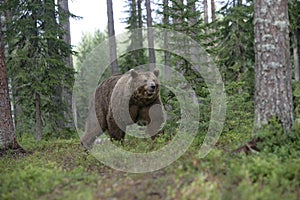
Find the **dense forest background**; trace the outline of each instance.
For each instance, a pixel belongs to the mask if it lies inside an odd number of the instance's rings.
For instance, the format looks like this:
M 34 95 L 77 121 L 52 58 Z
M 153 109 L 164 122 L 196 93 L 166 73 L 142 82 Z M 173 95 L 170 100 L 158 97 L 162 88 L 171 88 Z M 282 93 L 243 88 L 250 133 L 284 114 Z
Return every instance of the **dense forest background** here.
M 124 21 L 127 25 L 128 36 L 128 54 L 118 55 L 118 43 L 110 39 L 106 54 L 112 62 L 103 77 L 98 77 L 99 82 L 115 73 L 124 73 L 137 66 L 159 62 L 181 72 L 193 88 L 198 97 L 200 114 L 198 132 L 190 150 L 172 166 L 155 173 L 138 176 L 115 173 L 85 153 L 81 146 L 75 126 L 84 127 L 84 121 L 88 108 L 89 96 L 85 96 L 86 77 L 93 77 L 98 69 L 94 62 L 85 62 L 100 55 L 92 55 L 98 46 L 115 35 L 112 4 L 118 1 L 107 0 L 108 29 L 104 32 L 98 31 L 84 35 L 81 42 L 76 48 L 71 46 L 69 17 L 80 20 L 80 16 L 69 12 L 67 0 L 1 0 L 0 5 L 0 54 L 1 68 L 0 73 L 1 121 L 0 126 L 1 146 L 6 150 L 21 146 L 33 155 L 20 159 L 14 152 L 6 154 L 1 151 L 1 170 L 0 197 L 7 199 L 26 194 L 28 199 L 64 196 L 69 197 L 88 194 L 90 199 L 117 197 L 121 199 L 147 198 L 170 199 L 261 199 L 299 199 L 300 175 L 299 161 L 300 113 L 300 0 L 269 1 L 265 0 L 230 0 L 226 1 L 188 0 L 127 0 L 127 6 L 123 10 L 129 15 Z M 182 58 L 167 51 L 157 50 L 142 45 L 145 39 L 150 47 L 154 45 L 150 27 L 161 28 L 180 32 L 190 37 L 204 48 L 209 55 L 208 63 L 216 63 L 223 80 L 227 99 L 226 119 L 221 136 L 214 149 L 204 161 L 195 155 L 202 143 L 208 130 L 211 113 L 211 99 L 210 92 L 201 74 L 195 73 L 190 63 Z M 165 134 L 157 140 L 156 146 L 149 140 L 141 140 L 129 136 L 128 141 L 124 148 L 136 152 L 145 152 L 160 148 L 173 138 L 178 127 L 180 109 L 176 95 L 163 87 L 161 95 L 169 117 L 164 127 Z M 71 98 L 75 79 L 82 85 L 76 89 L 79 105 Z M 26 193 L 26 184 L 33 184 L 38 191 L 30 194 Z M 161 35 L 164 45 L 168 45 L 168 35 Z M 20 182 L 24 185 L 17 192 L 13 192 Z M 100 194 L 96 188 L 103 186 L 105 191 Z M 140 183 L 135 193 L 130 189 Z M 47 183 L 45 187 L 39 186 L 38 181 Z M 86 192 L 79 191 L 80 187 L 89 188 Z M 58 174 L 54 176 L 55 166 L 59 168 Z M 57 182 L 46 181 L 52 176 Z M 147 28 L 147 35 L 139 28 Z M 75 191 L 66 194 L 60 190 Z M 123 182 L 113 187 L 113 182 Z M 29 167 L 22 173 L 24 165 Z M 37 156 L 46 164 L 39 162 Z M 101 182 L 102 177 L 108 184 Z M 133 47 L 139 50 L 130 51 Z M 147 192 L 144 197 L 143 189 Z M 158 186 L 154 185 L 159 180 Z
M 95 66 L 87 66 L 83 69 L 82 64 L 95 47 L 107 39 L 110 35 L 114 34 L 113 26 L 111 31 L 90 33 L 84 36 L 78 47 L 71 49 L 70 40 L 69 17 L 80 18 L 70 13 L 63 6 L 64 1 L 51 1 L 47 2 L 33 1 L 10 1 L 2 4 L 3 44 L 5 48 L 7 68 L 12 101 L 14 122 L 18 136 L 40 132 L 46 137 L 70 137 L 74 129 L 71 111 L 72 104 L 70 92 L 77 74 L 83 74 L 80 70 L 88 70 L 90 74 Z M 152 27 L 159 27 L 181 32 L 189 36 L 204 47 L 218 66 L 225 84 L 228 101 L 227 127 L 246 117 L 250 120 L 254 119 L 255 72 L 254 29 L 254 8 L 253 1 L 239 1 L 217 2 L 218 11 L 213 0 L 208 11 L 207 1 L 155 1 L 150 4 L 140 1 L 128 1 L 124 12 L 128 13 L 128 18 L 124 19 L 129 32 L 139 28 Z M 186 78 L 193 84 L 198 95 L 209 103 L 209 94 L 202 79 L 195 79 L 196 74 L 191 72 L 189 63 L 180 60 L 178 56 L 171 55 L 167 52 L 147 50 L 143 45 L 142 41 L 148 38 L 140 31 L 135 31 L 128 39 L 130 45 L 128 49 L 135 47 L 140 49 L 123 55 L 118 55 L 114 71 L 123 73 L 132 68 L 159 60 L 169 66 L 173 66 L 185 74 Z M 290 37 L 291 72 L 294 89 L 294 113 L 297 120 L 297 84 L 299 77 L 299 1 L 289 1 Z M 76 59 L 73 65 L 71 54 Z M 153 8 L 147 9 L 146 5 Z M 210 112 L 206 112 L 208 118 Z

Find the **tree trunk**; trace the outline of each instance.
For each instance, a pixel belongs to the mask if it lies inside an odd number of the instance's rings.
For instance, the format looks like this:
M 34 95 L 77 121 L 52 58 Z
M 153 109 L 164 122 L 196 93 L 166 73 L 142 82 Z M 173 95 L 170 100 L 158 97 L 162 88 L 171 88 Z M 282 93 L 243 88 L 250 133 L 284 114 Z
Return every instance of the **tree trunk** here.
M 154 39 L 152 23 L 151 7 L 150 0 L 146 0 L 145 3 L 147 15 L 147 24 L 148 42 L 149 58 L 150 66 L 150 70 L 153 71 L 155 67 L 155 58 L 154 43 Z
M 12 81 L 13 80 L 9 80 L 9 86 L 11 86 L 11 88 L 9 88 L 11 93 L 10 98 L 12 108 L 12 112 L 14 127 L 16 131 L 17 129 L 17 120 L 20 113 L 22 113 L 22 109 L 21 105 L 16 103 L 17 101 L 18 103 L 19 96 L 18 98 L 14 89 L 16 86 L 17 88 L 17 83 Z M 10 9 L 7 9 L 5 12 L 5 19 L 9 21 L 12 20 L 12 13 Z M 9 45 L 7 44 L 6 43 L 8 51 L 10 51 L 9 49 Z M 3 1 L 6 3 L 9 1 L 7 0 Z
M 60 13 L 62 15 L 60 18 L 60 23 L 65 33 L 63 36 L 63 40 L 68 44 L 71 45 L 71 33 L 70 29 L 69 12 L 68 0 L 58 0 L 58 3 L 61 10 Z M 74 124 L 72 118 L 72 88 L 68 87 L 64 87 L 63 90 L 63 97 L 66 103 L 67 107 L 66 112 L 64 113 L 66 121 L 66 128 L 74 129 Z M 69 55 L 65 60 L 66 63 L 69 68 L 73 69 L 73 62 L 72 55 Z
M 176 15 L 173 19 L 173 24 L 175 25 L 174 28 L 175 26 L 175 31 L 179 31 L 179 32 L 183 30 L 181 30 L 182 28 L 182 23 L 183 19 L 182 18 L 183 14 L 183 10 L 180 10 L 180 6 L 181 8 L 183 4 L 183 0 L 176 0 L 177 7 L 176 5 L 172 5 L 175 6 L 176 12 L 175 10 Z
M 197 11 L 196 6 L 196 2 L 193 0 L 188 0 L 187 2 L 189 6 L 189 12 L 192 13 L 193 16 L 189 17 L 189 23 L 190 27 L 193 27 L 196 23 L 197 25 L 198 17 L 196 13 Z M 195 37 L 196 35 L 193 31 L 192 33 L 192 37 Z
M 176 4 L 174 4 L 172 5 L 174 10 L 175 10 L 175 15 L 173 18 L 173 22 L 175 30 L 176 31 L 180 32 L 184 32 L 185 31 L 183 27 L 184 18 L 184 10 L 182 9 L 184 4 L 184 1 L 182 0 L 176 0 Z M 174 42 L 176 48 L 181 49 L 184 53 L 186 56 L 188 52 L 187 45 L 184 43 L 186 42 L 184 39 L 180 38 Z M 183 70 L 181 69 L 185 62 L 186 61 L 182 59 L 178 59 L 180 60 L 176 61 L 175 68 L 178 70 Z
M 63 110 L 61 106 L 62 104 L 63 106 L 63 85 L 62 87 L 63 78 L 60 78 L 59 82 L 57 83 L 55 87 L 55 91 L 52 97 L 54 104 L 58 109 L 58 114 L 61 118 L 54 118 L 55 125 L 53 126 L 55 131 L 59 132 L 65 128 L 65 122 L 61 119 L 64 114 Z M 49 0 L 46 2 L 41 2 L 40 6 L 44 6 L 45 7 L 45 11 L 43 12 L 49 16 L 48 20 L 45 20 L 43 27 L 43 31 L 46 33 L 51 33 L 52 36 L 53 34 L 53 27 L 55 23 L 55 26 L 57 22 L 56 17 L 56 9 L 55 0 Z M 51 50 L 51 47 L 55 46 L 55 41 L 51 39 L 47 39 L 47 47 L 48 45 L 47 53 L 49 57 L 53 57 L 58 54 L 59 49 L 57 48 L 55 51 Z M 39 16 L 37 10 L 32 10 L 33 14 L 32 15 L 35 20 L 38 21 Z M 37 27 L 36 28 L 36 38 L 38 37 L 39 33 L 39 31 Z M 36 70 L 40 67 L 37 63 Z M 50 68 L 55 67 L 50 64 Z M 37 38 L 36 44 L 38 45 L 38 40 Z M 34 22 L 32 22 L 36 25 L 34 20 Z M 33 53 L 34 54 L 34 50 Z
M 273 118 L 277 118 L 286 132 L 292 129 L 293 121 L 293 105 L 291 81 L 290 53 L 289 34 L 289 25 L 287 0 L 276 1 L 260 0 L 256 0 L 254 6 L 254 19 L 255 41 L 255 127 L 260 128 L 263 124 L 267 124 Z
M 212 21 L 212 22 L 216 20 L 215 7 L 215 1 L 213 0 L 211 0 L 211 13 L 212 17 L 211 15 Z
M 208 5 L 207 0 L 205 0 L 203 1 L 204 11 L 204 23 L 207 24 L 208 24 Z
M 215 5 L 215 1 L 213 0 L 211 0 L 211 19 L 213 23 L 216 19 L 216 15 L 215 12 L 216 12 Z M 216 28 L 215 25 L 213 26 L 211 31 L 214 33 L 216 32 Z M 215 35 L 213 38 L 214 43 L 215 41 L 216 43 L 217 38 Z M 217 46 L 217 44 L 214 45 Z
M 41 101 L 40 94 L 36 93 L 36 139 L 37 141 L 41 141 L 42 139 L 42 130 L 41 115 Z
M 138 49 L 141 49 L 137 52 L 139 52 L 139 54 L 143 54 L 144 52 L 143 50 L 142 52 L 143 44 L 143 23 L 142 6 L 142 0 L 137 0 L 137 26 L 138 30 L 137 32 L 138 36 L 137 34 Z M 138 56 L 142 56 L 144 55 L 140 55 Z
M 293 49 L 294 63 L 295 77 L 295 81 L 300 81 L 300 64 L 299 55 L 300 57 L 299 52 L 299 41 L 300 39 L 299 34 L 299 30 L 297 29 L 294 30 L 293 39 Z
M 244 44 L 239 44 L 236 49 L 240 58 L 240 62 L 241 64 L 240 68 L 237 73 L 237 82 L 241 82 L 242 80 L 242 74 L 244 73 L 245 69 L 246 57 L 245 52 L 246 54 L 245 47 L 242 45 Z M 235 26 L 236 26 L 236 30 L 240 30 L 240 27 L 243 22 L 243 20 L 242 19 L 238 19 Z M 243 5 L 241 4 L 243 3 L 242 0 L 238 0 L 236 7 L 242 8 Z M 236 37 L 238 38 L 242 37 L 239 35 L 241 34 L 240 31 L 236 31 Z M 244 91 L 243 90 L 240 86 L 238 89 L 238 94 L 240 94 Z
M 66 43 L 70 45 L 71 43 L 71 33 L 70 29 L 69 12 L 68 0 L 58 0 L 58 3 L 60 8 L 60 12 L 62 16 L 60 16 L 60 24 L 62 25 L 63 29 L 65 32 L 64 36 L 63 34 L 63 39 Z M 72 68 L 73 68 L 73 64 L 72 57 L 70 56 L 67 61 L 68 65 Z
M 170 52 L 168 51 L 164 51 L 165 73 L 165 77 L 166 81 L 170 80 L 171 76 L 171 71 L 169 67 L 170 67 Z M 167 28 L 169 25 L 169 1 L 167 0 L 163 0 L 163 23 Z M 169 49 L 169 36 L 168 31 L 164 31 L 164 47 L 165 49 Z
M 116 74 L 119 73 L 118 63 L 117 58 L 116 46 L 115 33 L 114 24 L 113 9 L 113 5 L 112 0 L 107 0 L 107 9 L 108 25 L 109 43 L 110 58 L 111 72 L 112 74 Z
M 3 150 L 4 149 L 15 149 L 20 148 L 19 144 L 17 142 L 13 124 L 13 123 L 10 98 L 9 93 L 8 81 L 6 67 L 5 63 L 4 46 L 2 39 L 3 39 L 2 35 L 2 31 L 1 14 L 0 16 L 0 140 L 0 144 L 2 143 Z

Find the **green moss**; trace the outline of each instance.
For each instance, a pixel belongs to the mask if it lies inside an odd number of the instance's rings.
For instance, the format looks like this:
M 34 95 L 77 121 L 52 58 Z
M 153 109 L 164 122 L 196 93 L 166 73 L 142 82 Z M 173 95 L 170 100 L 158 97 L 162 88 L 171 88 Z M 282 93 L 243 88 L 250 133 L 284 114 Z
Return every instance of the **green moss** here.
M 242 154 L 232 155 L 230 151 L 247 140 L 249 136 L 238 133 L 234 129 L 223 134 L 214 149 L 203 159 L 198 158 L 199 143 L 195 142 L 187 152 L 179 159 L 167 167 L 156 172 L 141 174 L 133 174 L 116 171 L 104 165 L 86 152 L 77 139 L 45 141 L 38 143 L 32 140 L 27 140 L 27 150 L 33 151 L 33 154 L 29 154 L 23 157 L 16 157 L 8 154 L 0 158 L 0 199 L 107 199 L 111 198 L 124 199 L 246 199 L 295 199 L 299 198 L 300 176 L 300 154 L 299 141 L 290 137 L 284 140 L 274 133 L 274 129 L 269 129 L 269 133 L 261 134 L 269 138 L 266 142 L 261 143 L 262 151 L 257 154 L 246 156 Z M 170 138 L 162 136 L 154 147 L 143 148 L 142 146 L 151 143 L 151 139 L 140 142 L 132 137 L 130 142 L 125 144 L 125 149 L 135 149 L 142 152 L 162 147 Z

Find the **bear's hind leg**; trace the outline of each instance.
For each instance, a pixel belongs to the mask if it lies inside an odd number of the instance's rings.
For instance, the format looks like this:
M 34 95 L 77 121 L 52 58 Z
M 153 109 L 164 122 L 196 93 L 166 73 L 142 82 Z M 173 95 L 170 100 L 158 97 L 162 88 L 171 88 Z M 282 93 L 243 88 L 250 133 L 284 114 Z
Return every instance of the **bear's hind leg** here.
M 124 127 L 120 128 L 113 118 L 112 116 L 108 116 L 107 124 L 108 126 L 108 130 L 110 137 L 111 141 L 115 140 L 117 141 L 121 141 L 122 145 L 123 144 L 125 136 L 125 130 L 126 128 Z
M 92 104 L 90 109 L 88 115 L 85 126 L 85 132 L 84 134 L 81 138 L 81 142 L 87 149 L 91 149 L 93 144 L 97 137 L 101 135 L 107 128 L 105 117 L 99 117 L 99 121 L 96 115 L 94 104 Z M 99 112 L 100 116 L 103 116 L 103 111 Z
M 100 130 L 98 127 L 96 127 L 92 129 L 86 131 L 81 139 L 81 143 L 85 146 L 84 147 L 90 150 L 91 149 L 93 144 L 97 137 L 98 136 L 102 134 L 101 128 Z

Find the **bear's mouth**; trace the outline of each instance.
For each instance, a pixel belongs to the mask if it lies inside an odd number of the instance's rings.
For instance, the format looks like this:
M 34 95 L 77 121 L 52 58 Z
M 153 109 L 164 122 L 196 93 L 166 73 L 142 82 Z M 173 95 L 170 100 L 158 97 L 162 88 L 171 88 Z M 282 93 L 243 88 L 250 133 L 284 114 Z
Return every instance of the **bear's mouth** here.
M 148 97 L 152 97 L 155 93 L 155 89 L 154 91 L 147 91 L 147 95 Z
M 148 89 L 148 94 L 154 94 L 155 93 L 155 89 Z
M 157 88 L 158 90 L 157 86 L 155 87 L 150 87 L 146 85 L 145 85 L 141 87 L 137 90 L 137 93 L 139 93 L 143 95 L 143 97 L 148 99 L 151 98 L 157 94 Z

